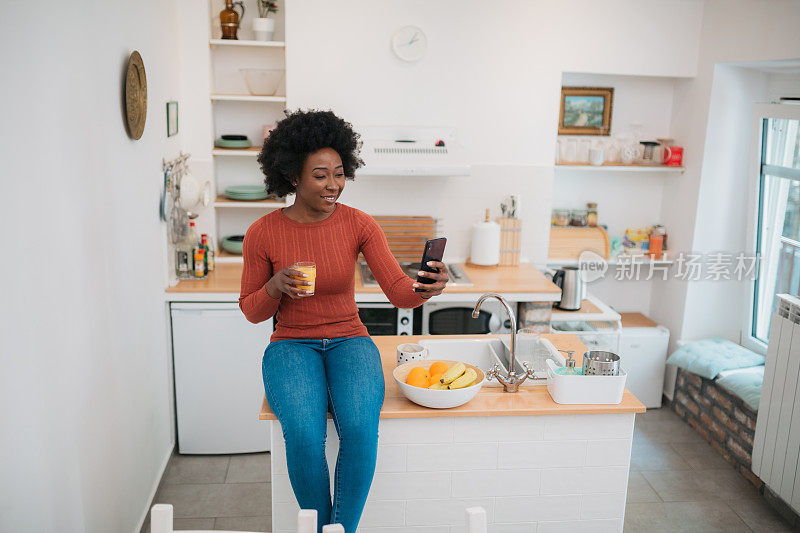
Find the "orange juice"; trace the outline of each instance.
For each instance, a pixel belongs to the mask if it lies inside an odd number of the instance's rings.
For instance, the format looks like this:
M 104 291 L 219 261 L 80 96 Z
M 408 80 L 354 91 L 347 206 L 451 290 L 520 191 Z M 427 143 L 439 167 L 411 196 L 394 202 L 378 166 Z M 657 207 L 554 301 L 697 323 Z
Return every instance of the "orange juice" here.
M 306 274 L 307 278 L 294 278 L 304 280 L 306 282 L 302 285 L 298 285 L 297 287 L 309 291 L 313 294 L 315 290 L 316 266 L 314 262 L 299 262 L 292 265 L 292 268 Z

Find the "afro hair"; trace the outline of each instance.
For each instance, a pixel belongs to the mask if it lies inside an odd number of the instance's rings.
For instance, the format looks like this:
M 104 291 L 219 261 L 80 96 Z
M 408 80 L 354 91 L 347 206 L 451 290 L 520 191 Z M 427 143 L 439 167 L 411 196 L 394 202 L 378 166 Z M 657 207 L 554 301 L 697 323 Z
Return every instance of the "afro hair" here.
M 364 164 L 358 155 L 361 145 L 359 134 L 354 131 L 352 125 L 330 111 L 308 110 L 304 111 L 287 112 L 286 117 L 279 122 L 266 139 L 258 156 L 258 162 L 265 177 L 264 182 L 268 193 L 282 197 L 295 191 L 294 181 L 300 176 L 303 165 L 309 154 L 324 148 L 330 148 L 336 151 L 341 158 L 344 172 L 347 179 L 353 179 L 355 170 Z

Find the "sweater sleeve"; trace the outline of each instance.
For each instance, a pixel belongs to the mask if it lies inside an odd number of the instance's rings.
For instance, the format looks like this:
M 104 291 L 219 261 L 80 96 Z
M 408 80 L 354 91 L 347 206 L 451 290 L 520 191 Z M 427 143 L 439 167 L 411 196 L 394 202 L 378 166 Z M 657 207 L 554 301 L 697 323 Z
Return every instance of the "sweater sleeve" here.
M 360 250 L 363 254 L 371 271 L 391 303 L 397 308 L 415 308 L 423 304 L 426 300 L 413 290 L 414 281 L 404 273 L 389 248 L 385 235 L 376 221 L 366 214 L 362 228 Z
M 248 321 L 255 323 L 260 323 L 272 317 L 276 313 L 281 299 L 274 299 L 268 294 L 265 285 L 271 278 L 273 274 L 272 265 L 267 255 L 261 229 L 263 221 L 259 220 L 247 230 L 243 244 L 243 268 L 241 280 L 241 287 L 239 301 L 239 306 Z

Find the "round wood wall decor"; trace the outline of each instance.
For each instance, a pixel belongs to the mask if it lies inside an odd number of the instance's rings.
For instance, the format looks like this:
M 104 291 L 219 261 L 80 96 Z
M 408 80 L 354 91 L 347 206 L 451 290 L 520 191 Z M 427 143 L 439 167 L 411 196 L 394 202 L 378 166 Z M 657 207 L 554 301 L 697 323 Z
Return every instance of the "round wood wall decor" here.
M 145 70 L 141 56 L 136 50 L 130 54 L 127 68 L 125 86 L 125 106 L 127 127 L 129 136 L 134 139 L 140 139 L 143 133 L 146 119 L 147 109 L 147 91 Z

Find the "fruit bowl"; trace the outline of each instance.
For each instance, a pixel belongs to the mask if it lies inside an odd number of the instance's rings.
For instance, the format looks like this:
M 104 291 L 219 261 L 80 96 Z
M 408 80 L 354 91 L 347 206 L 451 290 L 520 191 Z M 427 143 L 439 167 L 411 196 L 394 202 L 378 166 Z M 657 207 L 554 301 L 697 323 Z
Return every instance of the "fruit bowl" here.
M 466 368 L 471 368 L 478 374 L 474 385 L 458 389 L 446 390 L 437 390 L 413 386 L 405 383 L 409 373 L 413 368 L 420 367 L 429 368 L 436 360 L 423 360 L 421 361 L 413 361 L 399 365 L 393 370 L 393 376 L 397 385 L 406 398 L 419 405 L 426 407 L 439 409 L 460 406 L 470 401 L 479 391 L 485 380 L 485 373 L 478 367 L 465 363 Z M 458 361 L 441 360 L 451 366 Z

